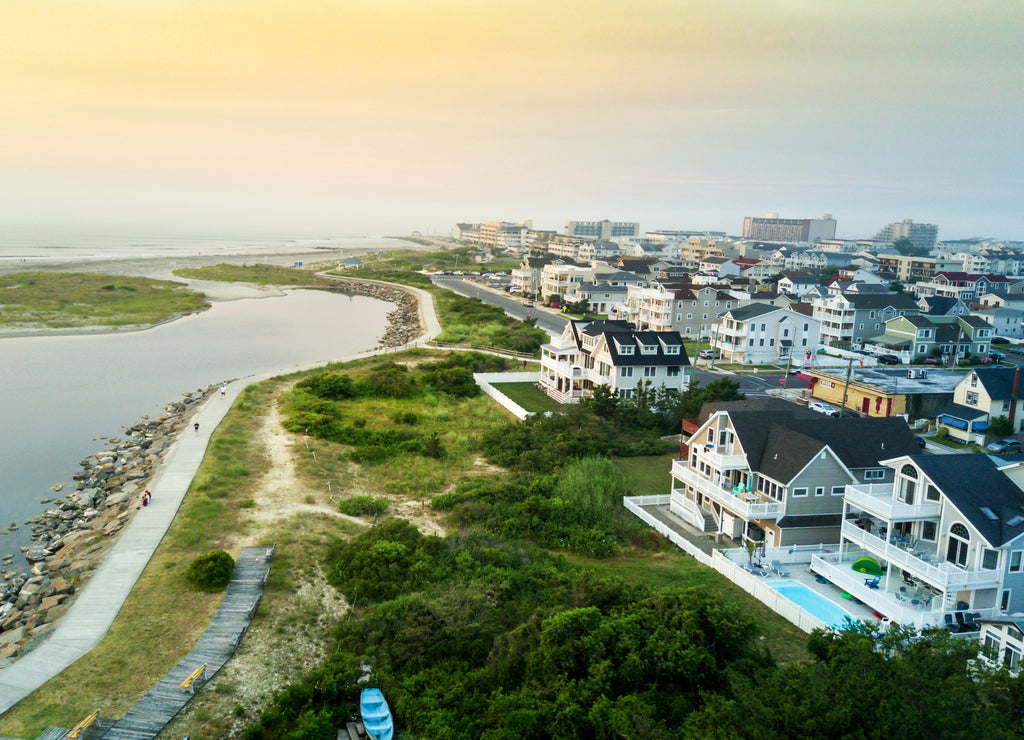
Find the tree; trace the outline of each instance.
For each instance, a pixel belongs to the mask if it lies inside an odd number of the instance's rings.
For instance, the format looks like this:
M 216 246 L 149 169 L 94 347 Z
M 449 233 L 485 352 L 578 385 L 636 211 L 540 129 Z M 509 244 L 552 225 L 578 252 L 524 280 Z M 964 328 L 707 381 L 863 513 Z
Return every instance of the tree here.
M 894 241 L 892 245 L 895 250 L 901 255 L 919 257 L 923 257 L 928 255 L 930 251 L 927 247 L 916 247 L 907 237 L 901 237 Z
M 990 434 L 1002 437 L 1008 436 L 1013 434 L 1013 425 L 1010 421 L 1007 416 L 998 416 L 990 418 L 989 422 L 988 431 Z

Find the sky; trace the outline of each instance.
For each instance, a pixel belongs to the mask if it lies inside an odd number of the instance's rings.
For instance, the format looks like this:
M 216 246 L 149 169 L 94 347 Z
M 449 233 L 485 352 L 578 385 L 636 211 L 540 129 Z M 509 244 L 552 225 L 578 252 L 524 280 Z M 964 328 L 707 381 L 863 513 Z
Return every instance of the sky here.
M 1004 1 L 860 0 L 629 0 L 521 0 L 57 0 L 0 2 L 0 232 L 11 227 L 302 235 L 447 233 L 455 222 L 532 219 L 537 228 L 560 229 L 566 220 L 608 219 L 641 222 L 641 228 L 741 231 L 743 217 L 775 212 L 790 218 L 836 217 L 839 238 L 870 237 L 885 224 L 907 218 L 939 225 L 939 238 L 991 237 L 1024 241 L 1024 4 Z

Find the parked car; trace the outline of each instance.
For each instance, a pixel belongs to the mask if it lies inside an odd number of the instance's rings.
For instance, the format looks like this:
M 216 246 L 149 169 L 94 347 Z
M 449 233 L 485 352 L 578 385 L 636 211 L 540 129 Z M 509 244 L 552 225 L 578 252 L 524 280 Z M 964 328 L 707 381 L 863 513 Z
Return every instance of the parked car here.
M 525 307 L 531 308 L 535 306 L 533 301 L 526 301 L 521 304 Z
M 991 344 L 995 344 L 1002 345 L 1009 344 L 1009 339 L 1002 337 L 996 336 L 991 339 Z
M 720 359 L 721 355 L 718 351 L 710 349 L 704 349 L 699 352 L 699 357 L 703 359 Z
M 812 401 L 807 404 L 809 409 L 828 416 L 837 417 L 841 416 L 839 410 L 823 402 L 817 401 Z
M 789 371 L 790 374 L 793 375 L 800 373 L 805 373 L 811 370 L 811 365 L 800 365 L 802 366 L 791 368 Z
M 882 364 L 891 365 L 898 365 L 903 364 L 901 360 L 897 357 L 893 355 L 885 354 L 883 355 L 879 355 L 877 359 L 878 363 Z
M 986 448 L 988 451 L 999 454 L 1005 453 L 1020 452 L 1024 446 L 1021 441 L 1013 439 L 1005 438 L 988 444 Z
M 926 448 L 926 442 L 925 438 L 919 435 L 914 435 L 914 438 L 918 445 L 922 449 Z
M 989 352 L 989 357 L 996 360 L 1001 360 L 1005 358 L 1005 354 L 1002 352 L 997 350 L 993 350 Z

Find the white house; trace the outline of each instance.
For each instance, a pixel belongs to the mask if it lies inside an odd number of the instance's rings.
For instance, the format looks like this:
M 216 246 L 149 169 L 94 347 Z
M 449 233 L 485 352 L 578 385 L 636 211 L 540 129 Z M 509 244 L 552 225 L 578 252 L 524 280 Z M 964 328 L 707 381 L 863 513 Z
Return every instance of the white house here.
M 655 388 L 663 387 L 683 392 L 690 382 L 687 367 L 690 363 L 679 332 L 638 332 L 625 321 L 597 321 L 571 320 L 558 339 L 542 347 L 540 382 L 547 394 L 561 403 L 571 403 L 593 395 L 594 386 L 606 385 L 620 398 L 632 398 L 640 381 L 647 381 Z
M 788 358 L 798 352 L 815 351 L 819 342 L 821 321 L 790 309 L 757 303 L 748 305 L 722 313 L 713 331 L 712 346 L 721 352 L 723 362 L 743 364 L 759 364 L 775 362 L 786 363 Z

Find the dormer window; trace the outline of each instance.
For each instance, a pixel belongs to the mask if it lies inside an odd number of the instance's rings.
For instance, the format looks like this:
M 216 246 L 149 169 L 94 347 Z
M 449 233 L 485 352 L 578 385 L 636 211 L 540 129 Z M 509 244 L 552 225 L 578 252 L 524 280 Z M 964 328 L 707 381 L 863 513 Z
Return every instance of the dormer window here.
M 620 354 L 625 355 L 634 355 L 634 348 L 629 345 L 620 345 L 618 348 Z
M 666 355 L 676 355 L 680 354 L 680 347 L 677 345 L 668 345 L 670 346 L 665 346 L 664 350 Z

